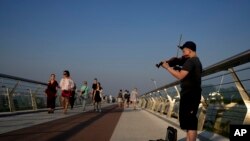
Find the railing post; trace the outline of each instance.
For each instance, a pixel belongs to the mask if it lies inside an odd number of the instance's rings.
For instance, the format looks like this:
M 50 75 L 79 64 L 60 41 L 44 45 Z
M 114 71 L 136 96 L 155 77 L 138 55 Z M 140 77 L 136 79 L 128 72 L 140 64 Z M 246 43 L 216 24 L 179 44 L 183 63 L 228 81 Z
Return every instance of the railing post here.
M 142 107 L 146 109 L 149 104 L 148 96 L 147 98 L 145 95 L 143 106 Z
M 148 104 L 148 100 L 145 98 L 142 100 L 144 101 L 142 107 L 142 108 L 146 108 L 147 104 Z
M 149 97 L 150 103 L 148 107 L 148 109 L 152 110 L 152 109 L 154 102 L 152 97 L 151 96 Z
M 151 97 L 152 102 L 151 100 L 152 104 L 151 105 L 151 110 L 155 109 L 154 108 L 155 102 L 154 97 Z

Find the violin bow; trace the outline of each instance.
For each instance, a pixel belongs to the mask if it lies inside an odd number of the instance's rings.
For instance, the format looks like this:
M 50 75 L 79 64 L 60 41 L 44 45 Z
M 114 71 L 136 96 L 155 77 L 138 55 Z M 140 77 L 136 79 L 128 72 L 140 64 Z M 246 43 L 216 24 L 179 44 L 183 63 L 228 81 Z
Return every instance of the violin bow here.
M 178 58 L 179 50 L 181 45 L 182 39 L 182 35 L 181 33 L 179 41 L 179 45 L 177 47 L 177 53 L 176 57 Z

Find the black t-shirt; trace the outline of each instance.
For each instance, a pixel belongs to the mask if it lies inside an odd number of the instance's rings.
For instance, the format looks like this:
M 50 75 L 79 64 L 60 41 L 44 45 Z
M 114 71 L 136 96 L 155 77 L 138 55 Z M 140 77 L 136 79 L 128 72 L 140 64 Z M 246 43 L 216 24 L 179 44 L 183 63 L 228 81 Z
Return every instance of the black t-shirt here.
M 97 84 L 94 83 L 92 86 L 92 89 L 95 90 L 97 89 Z
M 189 58 L 183 65 L 182 70 L 185 70 L 189 72 L 186 77 L 181 80 L 181 86 L 182 92 L 196 90 L 201 90 L 201 81 L 202 69 L 202 65 L 198 57 L 191 57 L 193 58 Z

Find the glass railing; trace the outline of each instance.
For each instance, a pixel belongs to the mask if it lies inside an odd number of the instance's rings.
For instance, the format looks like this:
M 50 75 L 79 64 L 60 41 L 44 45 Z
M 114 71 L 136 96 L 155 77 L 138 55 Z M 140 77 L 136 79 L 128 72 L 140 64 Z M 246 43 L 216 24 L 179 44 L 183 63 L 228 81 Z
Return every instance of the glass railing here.
M 0 74 L 0 112 L 10 112 L 28 110 L 34 110 L 43 109 L 47 107 L 47 98 L 44 92 L 47 86 L 47 84 L 42 82 L 35 81 L 13 76 L 2 74 Z M 61 105 L 60 100 L 61 92 L 59 89 L 57 93 L 56 103 L 56 107 L 60 107 Z M 81 101 L 77 94 L 75 102 L 75 105 L 81 105 Z
M 240 94 L 242 91 L 249 96 L 250 88 L 250 62 L 242 66 L 238 66 L 235 70 L 239 79 L 235 80 L 232 76 L 230 72 L 223 72 L 204 77 L 202 83 L 203 83 L 202 88 L 203 89 L 202 94 L 204 98 L 204 102 L 206 102 L 206 109 L 202 112 L 206 113 L 205 120 L 203 128 L 207 130 L 213 131 L 222 135 L 227 136 L 229 135 L 229 130 L 230 124 L 250 124 L 244 121 L 247 117 L 247 111 L 250 110 L 244 102 L 245 101 Z M 237 88 L 237 82 L 241 83 L 243 87 L 241 88 Z

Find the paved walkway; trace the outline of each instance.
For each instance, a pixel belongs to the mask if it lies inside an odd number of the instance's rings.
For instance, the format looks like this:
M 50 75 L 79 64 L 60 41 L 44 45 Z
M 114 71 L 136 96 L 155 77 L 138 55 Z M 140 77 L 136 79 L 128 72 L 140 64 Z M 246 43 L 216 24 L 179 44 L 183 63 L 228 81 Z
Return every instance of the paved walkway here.
M 30 140 L 41 141 L 84 141 L 145 141 L 161 139 L 165 139 L 167 126 L 174 126 L 178 131 L 178 141 L 185 141 L 186 132 L 178 128 L 178 122 L 174 119 L 168 119 L 161 115 L 151 113 L 151 111 L 143 110 L 140 109 L 136 110 L 129 108 L 122 109 L 113 104 L 105 104 L 102 112 L 101 113 L 93 111 L 93 106 L 88 106 L 86 112 L 83 112 L 80 107 L 69 110 L 67 115 L 63 114 L 62 110 L 56 110 L 54 114 L 49 114 L 45 111 L 43 112 L 20 114 L 17 115 L 0 117 L 0 141 L 9 141 L 13 140 L 18 141 L 26 141 Z M 211 140 L 220 141 L 230 141 L 228 139 L 218 135 L 206 132 L 200 132 L 198 141 L 207 141 Z
M 49 114 L 48 115 L 47 110 L 43 109 L 36 111 L 26 111 L 14 112 L 0 113 L 0 134 L 16 130 L 24 128 L 29 127 L 43 123 L 63 118 L 72 116 L 77 114 L 84 113 L 79 105 L 71 110 L 69 108 L 68 113 L 67 115 L 63 114 L 63 112 L 61 108 L 57 108 L 54 113 L 55 114 Z M 86 111 L 92 110 L 93 108 L 93 106 L 87 106 Z M 108 104 L 107 104 L 104 106 L 108 106 Z
M 166 115 L 154 114 L 153 112 L 146 110 L 138 110 L 134 111 L 133 109 L 129 108 L 127 109 L 125 108 L 123 113 L 122 114 L 113 134 L 111 138 L 111 141 L 144 141 L 157 140 L 161 139 L 165 140 L 167 128 L 169 126 L 171 126 L 177 129 L 177 140 L 180 141 L 185 141 L 186 132 L 183 130 L 179 128 L 178 120 L 174 119 L 168 119 L 167 120 Z M 204 132 L 199 132 L 199 135 L 197 141 L 228 141 L 230 140 L 224 137 L 213 133 L 202 131 Z
M 113 134 L 111 138 L 111 141 L 146 141 L 160 139 L 165 139 L 167 126 L 167 123 L 161 119 L 143 110 L 134 110 L 131 108 L 127 108 L 129 109 L 124 109 L 124 111 L 122 114 Z

